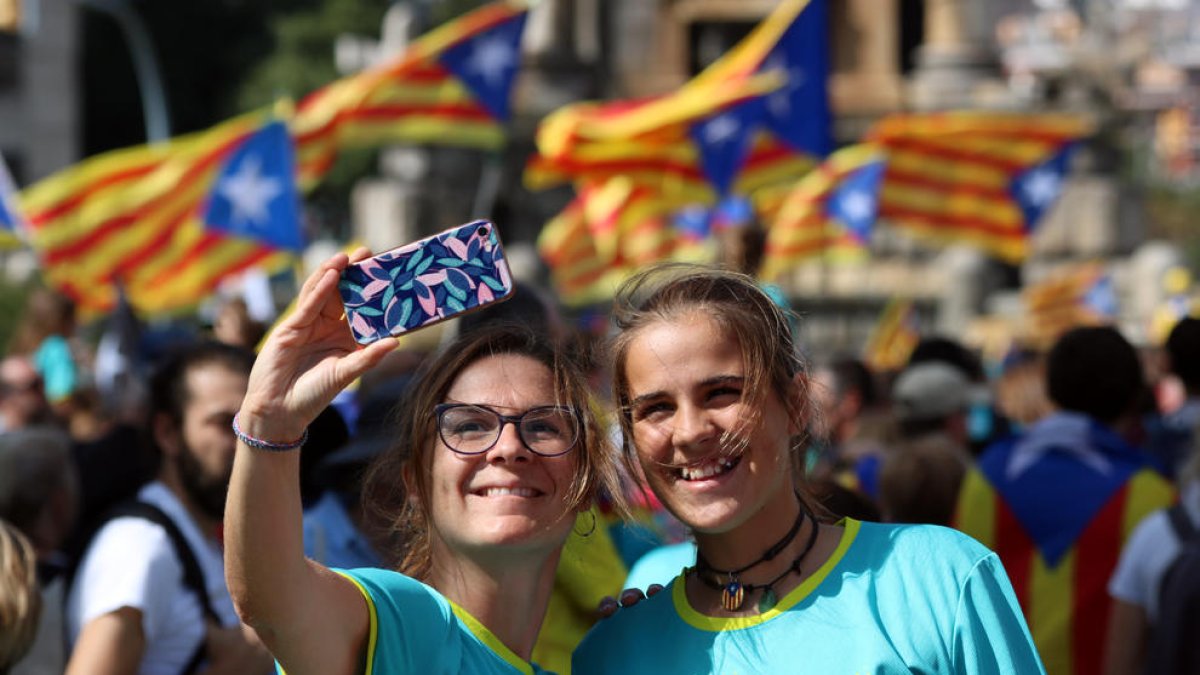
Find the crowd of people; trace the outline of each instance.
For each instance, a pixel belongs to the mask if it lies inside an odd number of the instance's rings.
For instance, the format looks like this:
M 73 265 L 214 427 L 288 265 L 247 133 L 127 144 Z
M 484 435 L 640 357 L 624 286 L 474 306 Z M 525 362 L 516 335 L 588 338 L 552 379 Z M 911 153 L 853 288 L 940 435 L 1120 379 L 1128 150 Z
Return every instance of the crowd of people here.
M 117 379 L 98 378 L 94 351 L 77 336 L 69 304 L 50 292 L 36 291 L 0 370 L 0 673 L 367 673 L 672 673 L 859 672 L 1133 674 L 1199 672 L 1200 561 L 1200 318 L 1182 319 L 1161 348 L 1136 348 L 1113 326 L 1077 327 L 1043 351 L 1024 349 L 993 365 L 950 337 L 925 337 L 898 373 L 873 372 L 852 355 L 811 353 L 788 302 L 745 275 L 715 267 L 672 265 L 650 268 L 623 284 L 601 336 L 571 328 L 548 294 L 521 282 L 513 299 L 444 325 L 437 341 L 357 345 L 345 324 L 336 280 L 345 266 L 370 254 L 364 249 L 328 259 L 301 287 L 294 307 L 266 334 L 232 304 L 208 333 L 173 340 Z

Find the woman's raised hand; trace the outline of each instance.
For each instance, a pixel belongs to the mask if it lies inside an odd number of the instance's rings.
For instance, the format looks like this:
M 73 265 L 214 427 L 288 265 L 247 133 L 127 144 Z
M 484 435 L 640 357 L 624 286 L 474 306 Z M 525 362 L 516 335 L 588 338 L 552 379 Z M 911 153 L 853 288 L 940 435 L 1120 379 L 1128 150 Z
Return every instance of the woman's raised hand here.
M 333 399 L 337 393 L 378 362 L 395 347 L 394 339 L 387 338 L 360 348 L 349 331 L 337 287 L 340 274 L 348 264 L 370 257 L 369 249 L 361 248 L 349 256 L 343 253 L 334 255 L 309 277 L 301 288 L 294 312 L 273 329 L 257 358 L 239 416 L 239 426 L 250 436 L 281 442 L 299 437 L 307 426 Z

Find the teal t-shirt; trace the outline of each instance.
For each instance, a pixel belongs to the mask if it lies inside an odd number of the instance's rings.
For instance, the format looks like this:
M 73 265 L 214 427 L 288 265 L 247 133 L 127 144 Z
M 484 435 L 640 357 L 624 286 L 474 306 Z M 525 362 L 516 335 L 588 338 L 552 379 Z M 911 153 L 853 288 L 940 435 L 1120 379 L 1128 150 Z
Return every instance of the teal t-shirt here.
M 370 624 L 365 675 L 394 675 L 415 673 L 444 674 L 472 673 L 503 675 L 535 675 L 548 673 L 516 655 L 482 624 L 430 586 L 397 572 L 380 569 L 361 568 L 352 570 L 338 570 L 357 586 L 366 598 L 370 613 Z
M 76 365 L 67 340 L 60 335 L 51 335 L 44 339 L 33 356 L 34 367 L 43 378 L 45 395 L 49 401 L 56 402 L 64 399 L 76 390 L 78 377 Z
M 813 673 L 823 675 L 871 673 L 1045 674 L 1010 584 L 996 555 L 962 533 L 941 527 L 880 525 L 845 519 L 843 537 L 830 559 L 768 612 L 753 617 L 715 618 L 700 614 L 689 605 L 680 576 L 662 592 L 597 624 L 575 651 L 572 664 L 574 675 L 599 673 L 702 674 Z
M 694 565 L 696 560 L 696 545 L 692 542 L 681 542 L 681 543 L 657 547 L 644 554 L 631 568 L 624 585 L 625 588 L 636 588 L 644 591 L 652 584 L 666 585 L 685 568 Z

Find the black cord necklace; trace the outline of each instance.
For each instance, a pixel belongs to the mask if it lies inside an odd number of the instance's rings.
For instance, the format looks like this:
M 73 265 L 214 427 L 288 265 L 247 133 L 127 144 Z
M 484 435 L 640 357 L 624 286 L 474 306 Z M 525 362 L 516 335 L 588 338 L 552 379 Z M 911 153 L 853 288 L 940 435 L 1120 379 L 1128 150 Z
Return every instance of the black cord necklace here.
M 713 567 L 697 552 L 697 564 L 691 569 L 705 585 L 722 592 L 721 599 L 723 608 L 729 611 L 737 611 L 741 609 L 747 596 L 757 590 L 766 589 L 757 606 L 760 612 L 765 612 L 774 606 L 778 600 L 773 586 L 792 572 L 801 573 L 800 564 L 814 546 L 819 528 L 816 521 L 801 502 L 800 511 L 794 524 L 787 534 L 755 561 L 736 570 L 720 570 Z M 805 547 L 791 565 L 779 575 L 765 584 L 742 584 L 737 576 L 761 563 L 774 559 L 793 540 L 806 519 L 813 521 L 813 528 Z M 717 580 L 708 577 L 705 573 L 711 573 Z M 723 576 L 727 581 L 721 582 Z

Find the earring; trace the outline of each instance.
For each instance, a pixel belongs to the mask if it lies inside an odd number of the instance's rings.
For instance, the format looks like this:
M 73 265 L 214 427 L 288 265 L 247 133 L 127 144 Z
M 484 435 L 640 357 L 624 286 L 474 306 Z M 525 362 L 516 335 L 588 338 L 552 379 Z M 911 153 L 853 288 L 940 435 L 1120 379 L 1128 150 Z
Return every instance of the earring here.
M 593 510 L 589 510 L 585 513 L 591 518 L 590 526 L 585 533 L 573 528 L 573 532 L 579 536 L 583 537 L 587 537 L 594 533 L 597 526 L 597 522 L 595 514 Z M 576 523 L 578 525 L 578 518 Z

